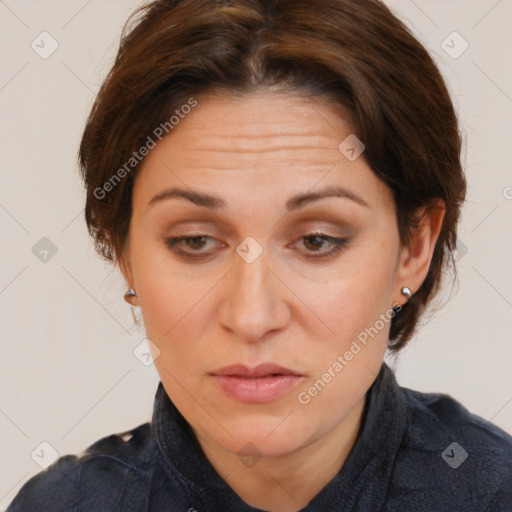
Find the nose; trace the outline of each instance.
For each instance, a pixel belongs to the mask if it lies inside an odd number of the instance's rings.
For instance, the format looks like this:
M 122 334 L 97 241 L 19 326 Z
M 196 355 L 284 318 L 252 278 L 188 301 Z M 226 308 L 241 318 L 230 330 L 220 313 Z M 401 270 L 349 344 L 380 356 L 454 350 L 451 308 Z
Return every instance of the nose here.
M 234 269 L 225 277 L 224 298 L 219 311 L 219 320 L 221 327 L 229 331 L 239 339 L 249 343 L 253 343 L 267 339 L 269 333 L 281 330 L 286 326 L 290 318 L 289 305 L 286 301 L 286 287 L 283 283 L 284 279 L 277 277 L 277 273 L 270 263 L 264 251 L 256 260 L 249 263 L 237 255 L 236 256 Z

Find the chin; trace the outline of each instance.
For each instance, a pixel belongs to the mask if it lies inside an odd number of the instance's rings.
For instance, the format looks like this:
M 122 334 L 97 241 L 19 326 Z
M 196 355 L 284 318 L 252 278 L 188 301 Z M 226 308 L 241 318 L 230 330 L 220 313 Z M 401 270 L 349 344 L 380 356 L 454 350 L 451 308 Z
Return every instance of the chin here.
M 311 422 L 296 418 L 290 422 L 292 415 L 283 421 L 288 413 L 279 418 L 273 416 L 257 415 L 252 418 L 242 417 L 238 419 L 232 417 L 221 422 L 225 429 L 211 430 L 211 421 L 205 425 L 208 429 L 201 431 L 230 452 L 243 456 L 272 456 L 276 457 L 288 454 L 310 442 L 312 435 Z

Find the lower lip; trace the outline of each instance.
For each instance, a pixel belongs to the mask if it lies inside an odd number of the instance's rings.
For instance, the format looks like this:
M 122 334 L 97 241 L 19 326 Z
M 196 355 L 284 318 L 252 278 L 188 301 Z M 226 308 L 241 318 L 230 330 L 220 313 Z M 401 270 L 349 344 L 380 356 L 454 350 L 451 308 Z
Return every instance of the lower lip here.
M 266 403 L 275 400 L 289 391 L 298 384 L 302 377 L 297 375 L 279 375 L 266 377 L 252 378 L 246 378 L 234 376 L 212 375 L 227 395 L 241 402 L 250 403 Z

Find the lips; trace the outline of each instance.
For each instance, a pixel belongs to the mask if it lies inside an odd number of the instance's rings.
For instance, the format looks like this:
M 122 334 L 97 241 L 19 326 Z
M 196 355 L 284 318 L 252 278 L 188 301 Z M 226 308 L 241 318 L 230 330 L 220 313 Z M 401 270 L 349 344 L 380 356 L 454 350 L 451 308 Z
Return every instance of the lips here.
M 210 374 L 227 396 L 240 402 L 258 404 L 266 403 L 276 400 L 294 387 L 302 380 L 304 376 L 295 371 L 273 363 L 264 363 L 254 367 L 248 367 L 244 365 L 233 365 L 224 367 L 214 371 Z
M 218 370 L 211 372 L 213 375 L 224 376 L 230 376 L 242 378 L 257 378 L 284 375 L 301 376 L 301 374 L 292 370 L 273 363 L 264 363 L 253 368 L 240 364 L 233 365 L 224 367 Z

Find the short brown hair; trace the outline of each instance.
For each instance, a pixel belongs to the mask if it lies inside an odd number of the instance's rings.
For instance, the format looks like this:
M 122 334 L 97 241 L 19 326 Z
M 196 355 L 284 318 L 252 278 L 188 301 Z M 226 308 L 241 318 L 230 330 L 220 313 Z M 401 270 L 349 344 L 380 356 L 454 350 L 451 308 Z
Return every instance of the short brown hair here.
M 425 307 L 438 290 L 445 264 L 453 263 L 452 253 L 456 246 L 456 230 L 466 186 L 460 159 L 462 141 L 455 112 L 442 76 L 428 53 L 407 28 L 380 0 L 158 0 L 138 8 L 124 26 L 116 59 L 98 94 L 86 124 L 79 152 L 80 169 L 87 189 L 85 219 L 98 253 L 110 262 L 120 261 L 129 229 L 133 184 L 139 165 L 133 160 L 131 170 L 125 165 L 148 140 L 157 126 L 169 125 L 169 116 L 193 97 L 217 90 L 240 94 L 248 93 L 270 86 L 328 97 L 349 109 L 353 116 L 354 132 L 366 146 L 363 156 L 374 173 L 390 187 L 394 196 L 401 242 L 405 244 L 418 219 L 416 214 L 421 207 L 430 207 L 437 197 L 445 201 L 446 214 L 427 277 L 419 289 L 391 321 L 389 348 L 396 353 L 409 340 Z M 117 171 L 117 182 L 111 181 Z

